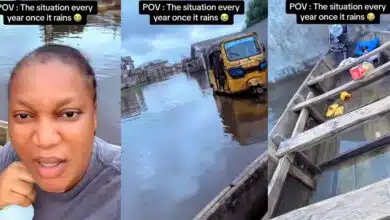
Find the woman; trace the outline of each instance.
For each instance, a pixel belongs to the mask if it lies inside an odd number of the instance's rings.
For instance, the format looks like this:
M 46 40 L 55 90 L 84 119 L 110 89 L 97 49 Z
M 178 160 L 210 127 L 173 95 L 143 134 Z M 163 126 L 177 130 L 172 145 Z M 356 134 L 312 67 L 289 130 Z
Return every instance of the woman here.
M 82 219 L 104 220 L 113 219 L 120 219 L 120 160 L 121 150 L 95 137 L 95 132 L 97 125 L 97 90 L 95 74 L 91 66 L 79 51 L 70 47 L 52 44 L 43 46 L 26 55 L 15 67 L 11 74 L 8 87 L 8 117 L 10 141 L 0 152 L 0 209 L 12 204 L 26 206 L 32 204 L 35 211 L 34 219 L 44 220 L 61 219 L 77 220 Z

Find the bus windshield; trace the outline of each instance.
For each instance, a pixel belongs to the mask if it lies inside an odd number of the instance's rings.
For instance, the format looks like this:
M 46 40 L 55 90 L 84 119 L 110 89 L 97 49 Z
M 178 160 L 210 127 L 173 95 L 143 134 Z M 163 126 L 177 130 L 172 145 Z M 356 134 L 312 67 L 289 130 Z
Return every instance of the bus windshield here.
M 257 55 L 261 53 L 261 50 L 257 42 L 257 40 L 255 36 L 249 36 L 247 37 L 231 41 L 224 44 L 224 49 L 227 55 L 227 57 L 229 61 L 233 61 L 246 58 Z

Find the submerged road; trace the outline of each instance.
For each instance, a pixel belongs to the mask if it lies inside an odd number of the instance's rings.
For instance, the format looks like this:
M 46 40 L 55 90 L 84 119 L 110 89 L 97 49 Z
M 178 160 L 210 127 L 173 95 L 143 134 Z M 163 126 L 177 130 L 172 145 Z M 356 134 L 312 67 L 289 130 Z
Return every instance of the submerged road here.
M 124 172 L 122 186 L 123 193 L 122 200 L 126 205 L 122 210 L 122 216 L 126 219 L 161 220 L 184 219 L 191 219 L 240 173 L 246 166 L 267 149 L 266 141 L 267 123 L 267 105 L 263 101 L 255 99 L 234 99 L 226 97 L 214 96 L 208 86 L 206 77 L 200 74 L 195 77 L 179 74 L 165 81 L 137 88 L 122 90 L 122 145 L 124 150 L 123 159 Z

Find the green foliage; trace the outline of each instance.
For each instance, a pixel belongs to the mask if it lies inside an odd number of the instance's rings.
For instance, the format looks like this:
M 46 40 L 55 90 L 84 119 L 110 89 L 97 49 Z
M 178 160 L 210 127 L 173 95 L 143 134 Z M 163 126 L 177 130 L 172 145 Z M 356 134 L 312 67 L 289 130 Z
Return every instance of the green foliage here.
M 268 0 L 250 0 L 249 4 L 248 5 L 248 10 L 246 14 L 246 20 L 245 22 L 247 27 L 249 27 L 257 23 L 266 18 L 267 18 L 268 14 L 268 3 L 267 5 Z

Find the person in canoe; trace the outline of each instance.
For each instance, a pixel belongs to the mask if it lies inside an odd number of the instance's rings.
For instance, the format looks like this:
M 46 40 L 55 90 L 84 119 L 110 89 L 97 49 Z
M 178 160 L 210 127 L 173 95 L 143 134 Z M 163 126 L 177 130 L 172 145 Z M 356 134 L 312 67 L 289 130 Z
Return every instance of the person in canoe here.
M 45 220 L 59 219 L 66 220 L 84 219 L 103 220 L 120 220 L 120 195 L 121 173 L 120 162 L 121 148 L 110 144 L 95 136 L 97 125 L 97 83 L 93 69 L 85 57 L 77 50 L 68 46 L 53 44 L 49 44 L 38 48 L 25 56 L 17 63 L 11 73 L 8 88 L 8 121 L 10 141 L 0 150 L 0 209 L 11 205 L 30 206 L 34 207 L 34 219 Z

